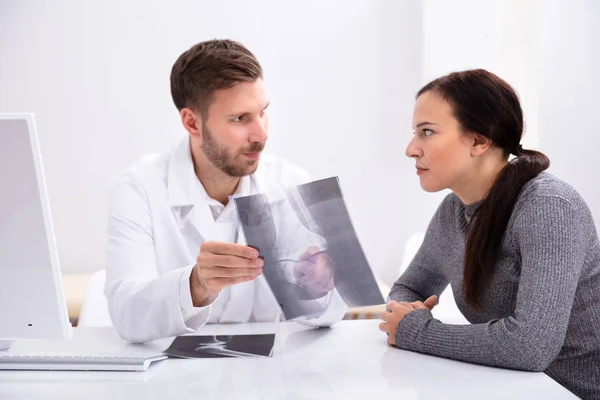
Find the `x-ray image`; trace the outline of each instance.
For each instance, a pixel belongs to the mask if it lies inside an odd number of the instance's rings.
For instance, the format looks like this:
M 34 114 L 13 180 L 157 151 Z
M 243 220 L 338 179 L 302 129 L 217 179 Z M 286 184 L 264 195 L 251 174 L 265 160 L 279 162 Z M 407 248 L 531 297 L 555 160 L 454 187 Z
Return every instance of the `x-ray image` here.
M 271 357 L 275 338 L 275 334 L 263 334 L 261 335 L 225 335 L 203 336 L 182 336 L 176 337 L 172 344 L 165 352 L 167 355 L 185 358 L 211 358 L 234 357 Z
M 333 291 L 337 290 L 349 307 L 376 305 L 384 302 L 350 219 L 339 184 L 338 177 L 334 177 L 284 189 L 282 193 L 267 193 L 234 198 L 237 213 L 247 244 L 259 250 L 260 256 L 264 258 L 263 274 L 287 319 L 299 317 L 318 317 L 324 314 Z

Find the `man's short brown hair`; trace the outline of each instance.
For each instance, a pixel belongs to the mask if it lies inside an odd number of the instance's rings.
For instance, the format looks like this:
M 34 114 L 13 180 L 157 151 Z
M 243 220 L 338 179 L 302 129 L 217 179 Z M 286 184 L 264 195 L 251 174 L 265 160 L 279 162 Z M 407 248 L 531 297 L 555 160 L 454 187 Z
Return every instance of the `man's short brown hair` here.
M 170 78 L 171 94 L 177 109 L 190 108 L 201 113 L 202 118 L 206 118 L 208 109 L 210 105 L 212 93 L 217 90 L 227 89 L 242 81 L 251 82 L 262 77 L 262 68 L 253 54 L 240 43 L 230 40 L 211 40 L 198 43 L 182 54 L 173 65 Z

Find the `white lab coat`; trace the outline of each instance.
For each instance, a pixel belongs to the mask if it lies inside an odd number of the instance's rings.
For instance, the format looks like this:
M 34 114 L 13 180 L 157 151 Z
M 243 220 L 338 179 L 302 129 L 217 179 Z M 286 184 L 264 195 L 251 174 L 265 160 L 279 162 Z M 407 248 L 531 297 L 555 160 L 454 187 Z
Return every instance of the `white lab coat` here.
M 141 342 L 193 332 L 208 323 L 274 322 L 281 319 L 281 311 L 263 276 L 251 281 L 225 288 L 213 303 L 205 307 L 192 307 L 189 279 L 202 242 L 207 240 L 244 243 L 242 232 L 237 232 L 232 201 L 225 207 L 209 197 L 195 175 L 188 136 L 169 153 L 147 156 L 120 174 L 111 188 L 108 204 L 108 238 L 105 294 L 108 301 L 109 313 L 116 329 L 124 339 L 134 342 Z M 309 177 L 304 171 L 281 159 L 263 156 L 255 173 L 241 179 L 236 195 L 245 195 L 270 192 L 307 182 Z M 313 326 L 328 326 L 342 319 L 347 307 L 335 290 L 325 300 L 329 308 L 322 317 L 298 322 Z M 211 209 L 223 209 L 217 220 Z

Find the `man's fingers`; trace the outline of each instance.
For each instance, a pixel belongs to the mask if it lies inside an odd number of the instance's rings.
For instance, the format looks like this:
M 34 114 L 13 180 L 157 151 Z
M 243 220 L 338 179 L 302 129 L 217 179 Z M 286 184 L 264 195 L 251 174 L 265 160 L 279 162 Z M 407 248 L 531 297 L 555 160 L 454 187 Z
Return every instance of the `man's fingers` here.
M 333 270 L 327 265 L 321 262 L 314 264 L 306 260 L 300 260 L 294 267 L 294 276 L 300 285 L 316 285 L 324 288 L 329 285 L 333 278 Z
M 315 266 L 311 263 L 307 261 L 302 260 L 297 262 L 294 266 L 293 271 L 294 276 L 298 281 L 309 279 L 306 277 L 312 277 L 314 274 Z M 306 283 L 301 282 L 302 285 Z
M 438 297 L 436 295 L 432 295 L 428 299 L 427 298 L 423 304 L 430 310 L 432 310 L 436 304 L 437 302 Z
M 330 291 L 334 289 L 335 287 L 335 283 L 333 275 L 327 282 L 324 287 L 326 291 Z
M 298 260 L 307 260 L 311 258 L 314 254 L 320 251 L 319 247 L 315 246 L 310 246 L 299 256 Z
M 227 278 L 215 278 L 204 280 L 207 286 L 222 288 L 251 280 L 256 279 L 257 276 L 241 276 L 243 277 Z
M 203 254 L 201 253 L 197 258 L 197 263 L 202 266 L 207 266 L 212 267 L 214 266 L 232 268 L 260 268 L 264 265 L 264 261 L 261 258 L 251 259 L 231 255 Z
M 222 242 L 206 241 L 201 244 L 200 248 L 201 252 L 207 252 L 220 255 L 228 255 L 240 257 L 250 259 L 255 259 L 259 257 L 259 252 L 255 249 L 249 246 L 231 243 Z
M 383 322 L 379 324 L 379 330 L 383 332 L 387 332 L 388 330 L 388 324 L 385 322 Z
M 235 278 L 249 276 L 256 277 L 262 273 L 262 268 L 238 268 L 216 267 L 205 267 L 203 268 L 199 268 L 198 273 L 201 278 L 206 279 Z
M 307 286 L 311 287 L 316 286 L 320 283 L 313 277 L 309 276 L 305 276 L 297 279 L 297 283 L 302 286 Z
M 315 265 L 315 275 L 317 279 L 318 282 L 323 282 L 323 283 L 327 282 L 331 278 L 333 274 L 333 270 L 326 264 L 322 262 L 320 262 Z
M 298 280 L 302 285 L 317 286 L 322 286 L 326 284 L 328 280 L 326 276 L 325 277 L 321 270 L 320 272 L 318 267 L 313 267 L 312 270 L 310 269 L 307 270 L 305 275 L 300 277 Z

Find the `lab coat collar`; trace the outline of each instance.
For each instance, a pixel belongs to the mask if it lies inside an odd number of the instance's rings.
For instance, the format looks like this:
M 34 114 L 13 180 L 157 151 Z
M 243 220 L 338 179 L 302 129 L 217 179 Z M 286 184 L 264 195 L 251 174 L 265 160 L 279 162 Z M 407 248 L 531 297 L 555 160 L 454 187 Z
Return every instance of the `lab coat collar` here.
M 168 185 L 168 199 L 171 207 L 192 206 L 195 202 L 196 194 L 195 185 L 199 183 L 194 171 L 194 167 L 191 153 L 189 136 L 186 136 L 173 151 L 170 157 L 167 187 Z
M 174 214 L 177 218 L 180 229 L 193 231 L 205 239 L 215 240 L 224 239 L 219 232 L 228 229 L 219 222 L 231 221 L 234 205 L 229 203 L 222 211 L 216 222 L 210 206 L 223 207 L 217 200 L 210 198 L 205 189 L 195 174 L 191 152 L 189 138 L 186 137 L 173 151 L 170 158 L 167 187 L 169 203 L 173 210 Z M 256 177 L 262 173 L 257 173 L 242 177 L 234 196 L 247 196 L 254 193 L 260 193 L 263 187 L 261 178 Z

